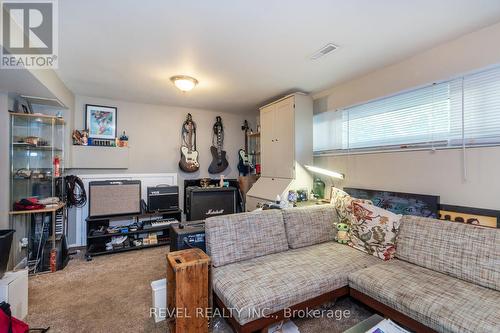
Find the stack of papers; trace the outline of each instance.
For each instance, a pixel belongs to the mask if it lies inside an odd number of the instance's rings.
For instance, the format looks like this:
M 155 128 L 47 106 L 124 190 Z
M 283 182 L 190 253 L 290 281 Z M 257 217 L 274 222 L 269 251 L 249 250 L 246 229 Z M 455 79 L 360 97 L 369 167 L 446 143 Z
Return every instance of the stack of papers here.
M 396 324 L 392 321 L 388 319 L 384 319 L 384 320 L 366 332 L 367 333 L 410 333 L 410 332 L 400 327 L 400 326 Z
M 297 326 L 290 320 L 289 320 L 285 322 L 283 321 L 268 328 L 268 333 L 300 333 L 300 332 Z

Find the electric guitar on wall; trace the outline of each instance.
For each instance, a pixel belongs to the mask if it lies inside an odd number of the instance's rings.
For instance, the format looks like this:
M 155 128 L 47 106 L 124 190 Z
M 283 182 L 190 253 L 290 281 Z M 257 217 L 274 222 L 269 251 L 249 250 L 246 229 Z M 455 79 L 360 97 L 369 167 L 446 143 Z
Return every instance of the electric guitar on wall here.
M 247 120 L 245 120 L 243 126 L 240 128 L 244 131 L 245 135 L 245 149 L 240 149 L 238 154 L 239 156 L 238 171 L 244 176 L 245 176 L 250 173 L 253 168 L 253 166 L 249 159 L 248 152 L 248 136 L 249 126 Z
M 192 119 L 191 113 L 188 113 L 187 117 L 182 126 L 182 131 L 181 133 L 183 142 L 180 150 L 181 154 L 181 158 L 179 162 L 179 166 L 182 171 L 190 173 L 198 171 L 199 167 L 198 156 L 198 151 L 196 151 L 196 126 Z
M 228 166 L 228 162 L 226 158 L 226 152 L 222 150 L 223 146 L 223 142 L 224 134 L 222 121 L 220 116 L 216 116 L 216 121 L 213 127 L 213 133 L 212 144 L 213 144 L 210 148 L 211 153 L 213 159 L 210 165 L 208 170 L 210 174 L 220 173 L 224 171 Z

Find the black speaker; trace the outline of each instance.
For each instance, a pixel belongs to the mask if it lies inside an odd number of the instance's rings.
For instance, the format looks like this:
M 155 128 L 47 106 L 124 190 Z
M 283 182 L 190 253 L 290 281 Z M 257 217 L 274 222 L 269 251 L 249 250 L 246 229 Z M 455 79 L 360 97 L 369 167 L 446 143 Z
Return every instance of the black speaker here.
M 186 221 L 203 220 L 210 217 L 222 215 L 232 214 L 236 213 L 237 199 L 237 189 L 234 187 L 216 188 L 186 187 Z
M 156 187 L 147 187 L 147 205 L 149 213 L 150 212 L 175 211 L 179 209 L 179 195 L 178 186 L 160 186 Z

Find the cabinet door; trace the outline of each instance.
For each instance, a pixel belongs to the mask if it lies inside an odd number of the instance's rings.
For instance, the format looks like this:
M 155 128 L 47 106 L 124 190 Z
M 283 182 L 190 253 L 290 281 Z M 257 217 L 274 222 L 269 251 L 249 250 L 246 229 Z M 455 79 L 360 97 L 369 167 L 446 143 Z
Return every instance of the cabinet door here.
M 274 141 L 273 155 L 276 162 L 275 167 L 275 177 L 294 179 L 295 175 L 295 158 L 294 111 L 294 98 L 290 97 L 275 104 Z
M 274 104 L 261 109 L 260 115 L 261 133 L 261 172 L 262 176 L 267 177 L 275 177 L 275 163 L 273 149 L 274 151 L 274 127 L 275 119 Z

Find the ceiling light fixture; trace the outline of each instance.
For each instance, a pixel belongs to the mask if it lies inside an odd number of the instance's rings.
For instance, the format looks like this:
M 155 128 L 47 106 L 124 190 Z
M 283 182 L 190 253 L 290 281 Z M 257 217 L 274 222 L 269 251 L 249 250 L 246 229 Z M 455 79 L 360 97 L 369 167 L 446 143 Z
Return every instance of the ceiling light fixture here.
M 345 175 L 344 174 L 329 170 L 313 166 L 305 165 L 305 166 L 308 170 L 312 172 L 329 176 L 334 178 L 341 179 L 345 179 Z
M 177 88 L 183 92 L 187 92 L 192 90 L 198 83 L 198 82 L 199 81 L 192 77 L 184 75 L 179 75 L 169 78 L 172 82 Z

